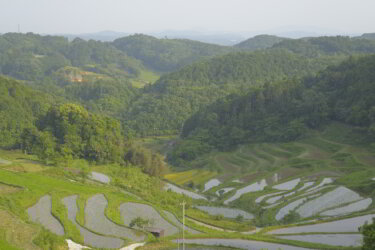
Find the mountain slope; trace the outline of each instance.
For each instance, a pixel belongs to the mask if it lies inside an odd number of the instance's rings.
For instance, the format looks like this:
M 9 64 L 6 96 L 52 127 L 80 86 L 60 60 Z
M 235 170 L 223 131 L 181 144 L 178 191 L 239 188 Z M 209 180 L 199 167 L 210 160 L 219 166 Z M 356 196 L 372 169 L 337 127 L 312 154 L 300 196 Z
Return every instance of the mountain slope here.
M 359 54 L 364 54 L 375 53 L 375 41 L 370 40 L 366 39 L 359 39 L 341 36 L 332 37 L 325 36 L 321 37 L 309 38 L 295 39 L 291 39 L 282 41 L 274 45 L 273 48 L 284 48 L 296 53 L 311 57 L 318 57 L 322 55 L 336 55 L 340 54 L 344 55 Z
M 113 43 L 113 45 L 127 54 L 140 60 L 149 68 L 156 71 L 165 72 L 169 72 L 174 71 L 184 66 L 204 58 L 226 53 L 233 51 L 234 48 L 204 43 L 185 39 L 158 39 L 154 37 L 140 34 L 117 39 Z
M 54 36 L 42 36 L 30 33 L 24 34 L 12 33 L 8 33 L 0 36 L 0 73 L 11 76 L 18 79 L 31 81 L 40 80 L 48 76 L 52 76 L 55 71 L 67 66 L 72 66 L 80 68 L 85 71 L 93 72 L 109 76 L 126 77 L 133 77 L 138 75 L 143 68 L 141 63 L 137 60 L 128 56 L 108 43 L 97 42 L 92 40 L 88 42 L 78 38 L 70 42 L 65 38 Z
M 289 39 L 287 38 L 279 37 L 277 36 L 269 35 L 263 34 L 265 35 L 258 35 L 254 37 L 250 38 L 235 45 L 233 46 L 242 49 L 250 50 L 251 51 L 260 49 L 264 49 L 272 47 L 273 45 L 285 40 Z
M 52 99 L 50 96 L 34 90 L 22 83 L 12 79 L 0 75 L 0 147 L 8 148 L 18 146 L 20 142 L 19 138 L 23 130 L 24 129 L 34 127 L 34 122 L 40 115 L 44 114 L 52 103 Z
M 152 135 L 178 133 L 183 123 L 186 119 L 200 108 L 213 102 L 217 99 L 225 96 L 231 93 L 239 93 L 244 92 L 253 86 L 262 85 L 267 82 L 277 81 L 287 77 L 297 77 L 314 73 L 337 61 L 337 58 L 328 58 L 324 57 L 312 60 L 289 52 L 284 50 L 271 50 L 248 53 L 233 53 L 217 57 L 187 66 L 180 70 L 163 76 L 153 85 L 145 89 L 144 93 L 136 100 L 132 104 L 128 113 L 124 115 L 125 124 L 139 133 L 143 135 Z
M 182 135 L 190 144 L 186 142 L 184 146 L 189 147 L 194 140 L 199 147 L 199 152 L 207 152 L 213 147 L 227 150 L 241 143 L 258 142 L 282 142 L 295 140 L 306 134 L 309 129 L 316 129 L 332 121 L 338 121 L 358 127 L 357 129 L 365 138 L 367 144 L 375 141 L 375 74 L 373 70 L 375 66 L 375 55 L 356 58 L 350 58 L 339 65 L 330 67 L 313 78 L 308 78 L 298 81 L 291 79 L 278 83 L 271 84 L 256 88 L 242 95 L 231 95 L 219 100 L 196 113 L 184 123 Z

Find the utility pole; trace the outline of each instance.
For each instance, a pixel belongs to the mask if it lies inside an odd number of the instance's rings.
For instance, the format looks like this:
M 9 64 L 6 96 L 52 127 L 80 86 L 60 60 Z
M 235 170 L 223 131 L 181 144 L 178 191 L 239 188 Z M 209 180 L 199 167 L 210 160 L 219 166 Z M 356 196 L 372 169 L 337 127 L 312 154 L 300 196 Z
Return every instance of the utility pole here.
M 184 200 L 180 205 L 184 206 L 183 207 L 183 243 L 182 241 L 183 250 L 185 250 L 184 234 L 185 228 L 185 207 L 186 203 Z

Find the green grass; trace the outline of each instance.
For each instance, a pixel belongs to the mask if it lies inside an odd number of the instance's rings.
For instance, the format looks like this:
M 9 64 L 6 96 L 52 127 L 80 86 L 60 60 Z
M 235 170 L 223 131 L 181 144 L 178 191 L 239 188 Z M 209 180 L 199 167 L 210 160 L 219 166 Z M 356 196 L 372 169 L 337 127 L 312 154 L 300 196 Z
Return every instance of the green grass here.
M 19 248 L 15 247 L 11 245 L 7 242 L 4 240 L 0 238 L 0 249 L 15 250 L 22 250 Z
M 137 78 L 131 80 L 133 87 L 140 88 L 141 88 L 148 84 L 152 84 L 158 80 L 160 76 L 160 75 L 154 72 L 147 70 L 142 70 Z

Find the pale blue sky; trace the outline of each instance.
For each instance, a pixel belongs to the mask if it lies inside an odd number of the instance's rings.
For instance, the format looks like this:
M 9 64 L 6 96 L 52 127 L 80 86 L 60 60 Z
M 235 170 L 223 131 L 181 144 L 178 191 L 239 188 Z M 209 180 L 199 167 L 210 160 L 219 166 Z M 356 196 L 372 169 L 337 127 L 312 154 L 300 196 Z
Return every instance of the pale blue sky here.
M 375 32 L 375 0 L 238 0 L 0 0 L 0 33 L 16 31 L 19 23 L 23 32 L 48 33 L 84 33 L 111 30 L 122 32 L 156 32 L 166 30 L 191 30 L 224 31 L 232 32 L 269 30 L 292 26 L 297 29 L 301 27 L 314 27 L 348 33 L 354 33 Z

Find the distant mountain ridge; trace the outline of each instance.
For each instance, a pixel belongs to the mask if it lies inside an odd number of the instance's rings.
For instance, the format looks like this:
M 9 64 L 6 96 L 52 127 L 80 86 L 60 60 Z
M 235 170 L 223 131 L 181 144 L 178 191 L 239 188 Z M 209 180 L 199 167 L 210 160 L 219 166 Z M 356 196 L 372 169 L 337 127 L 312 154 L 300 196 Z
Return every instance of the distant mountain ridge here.
M 250 38 L 235 45 L 233 46 L 235 47 L 248 50 L 253 51 L 253 50 L 270 48 L 271 47 L 277 43 L 289 39 L 289 38 L 280 37 L 276 36 L 263 34 L 264 35 L 258 35 L 254 37 Z
M 116 48 L 137 59 L 142 61 L 144 65 L 153 70 L 163 72 L 170 72 L 201 59 L 227 53 L 234 51 L 236 48 L 211 44 L 185 39 L 159 39 L 152 36 L 141 34 L 137 34 L 117 39 L 112 43 Z

